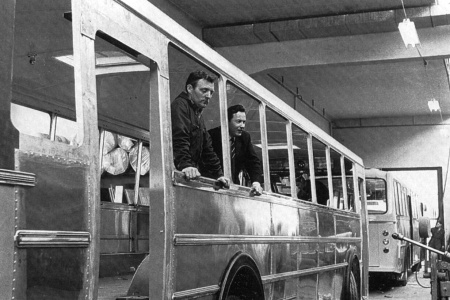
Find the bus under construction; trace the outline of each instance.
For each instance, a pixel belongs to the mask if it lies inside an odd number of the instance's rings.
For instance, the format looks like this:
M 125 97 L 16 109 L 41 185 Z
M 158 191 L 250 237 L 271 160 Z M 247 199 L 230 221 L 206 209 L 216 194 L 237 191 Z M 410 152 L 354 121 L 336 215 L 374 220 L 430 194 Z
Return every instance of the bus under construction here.
M 365 299 L 368 294 L 368 230 L 364 166 L 361 159 L 222 57 L 146 0 L 63 0 L 59 1 L 3 0 L 0 18 L 2 42 L 0 46 L 0 189 L 1 209 L 0 297 L 7 299 L 346 299 Z M 188 180 L 174 167 L 170 111 L 171 100 L 181 91 L 190 72 L 201 69 L 217 77 L 214 96 L 203 113 L 207 129 L 222 126 L 222 149 L 229 149 L 227 107 L 237 103 L 246 106 L 247 127 L 262 165 L 264 193 L 254 197 L 244 181 L 227 189 L 217 189 L 214 179 Z M 297 184 L 306 175 L 309 179 L 311 197 L 300 200 Z M 223 150 L 224 174 L 231 178 L 230 152 Z M 319 186 L 316 177 L 322 181 L 328 200 L 318 203 Z
M 414 271 L 419 269 L 424 258 L 419 247 L 403 241 L 392 239 L 392 233 L 397 233 L 409 238 L 417 242 L 426 242 L 421 239 L 419 232 L 419 222 L 429 222 L 429 219 L 423 217 L 423 207 L 416 193 L 395 176 L 395 172 L 388 172 L 375 169 L 368 169 L 366 172 L 366 186 L 369 221 L 369 271 L 371 276 L 391 276 L 395 279 L 402 285 L 406 285 L 408 270 L 410 269 Z

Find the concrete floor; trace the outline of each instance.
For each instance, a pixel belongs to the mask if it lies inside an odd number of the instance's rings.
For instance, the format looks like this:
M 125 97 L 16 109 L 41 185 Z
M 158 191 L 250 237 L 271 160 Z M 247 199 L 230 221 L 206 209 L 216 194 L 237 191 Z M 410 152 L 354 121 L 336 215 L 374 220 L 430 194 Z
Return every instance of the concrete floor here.
M 100 278 L 99 281 L 98 300 L 114 300 L 120 296 L 126 296 L 126 293 L 131 283 L 132 275 L 122 275 L 124 276 L 119 276 Z
M 431 299 L 430 279 L 426 278 L 423 278 L 423 267 L 417 274 L 417 279 L 415 273 L 410 273 L 408 278 L 408 282 L 406 286 L 394 286 L 387 282 L 370 282 L 369 289 L 369 299 L 372 300 L 390 299 L 403 300 L 427 300 Z M 425 288 L 421 287 L 421 285 L 427 287 Z

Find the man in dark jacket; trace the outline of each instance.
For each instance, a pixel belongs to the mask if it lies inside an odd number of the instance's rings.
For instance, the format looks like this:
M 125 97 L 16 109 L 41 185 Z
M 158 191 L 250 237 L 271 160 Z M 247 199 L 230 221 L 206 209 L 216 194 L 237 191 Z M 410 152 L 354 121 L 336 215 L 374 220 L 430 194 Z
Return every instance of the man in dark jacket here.
M 214 78 L 202 71 L 195 71 L 190 74 L 186 82 L 185 89 L 171 104 L 171 110 L 172 130 L 174 161 L 176 169 L 182 171 L 188 180 L 197 178 L 201 175 L 199 171 L 199 165 L 201 164 L 207 168 L 209 174 L 218 179 L 219 183 L 225 187 L 229 187 L 229 179 L 223 177 L 223 173 L 219 159 L 213 149 L 211 143 L 211 139 L 206 129 L 202 113 L 203 109 L 207 106 L 211 97 L 214 92 Z
M 256 154 L 249 133 L 245 131 L 246 116 L 245 109 L 242 105 L 235 105 L 228 108 L 228 121 L 230 144 L 232 148 L 234 144 L 234 154 L 231 148 L 230 151 L 232 178 L 234 183 L 239 184 L 239 173 L 242 171 L 246 171 L 250 177 L 250 181 L 252 184 L 252 189 L 256 195 L 261 194 L 262 190 L 260 183 L 262 179 L 262 170 L 260 160 Z M 221 127 L 216 127 L 208 131 L 211 136 L 213 148 L 220 160 L 221 166 L 223 166 L 223 155 L 222 146 Z

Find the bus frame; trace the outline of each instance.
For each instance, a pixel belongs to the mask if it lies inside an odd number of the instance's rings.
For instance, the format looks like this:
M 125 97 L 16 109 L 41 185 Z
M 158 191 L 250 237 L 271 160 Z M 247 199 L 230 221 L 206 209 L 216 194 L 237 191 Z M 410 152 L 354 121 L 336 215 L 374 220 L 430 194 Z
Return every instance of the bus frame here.
M 73 31 L 76 114 L 78 127 L 76 146 L 57 144 L 52 141 L 33 137 L 16 131 L 10 120 L 12 76 L 2 77 L 1 87 L 5 97 L 2 97 L 2 145 L 0 181 L 0 194 L 7 204 L 2 211 L 5 228 L 1 238 L 6 250 L 1 252 L 2 281 L 1 293 L 13 299 L 27 299 L 27 281 L 49 282 L 60 276 L 63 283 L 76 286 L 77 297 L 97 299 L 99 285 L 100 203 L 100 164 L 95 61 L 95 41 L 98 31 L 110 36 L 138 52 L 137 60 L 141 53 L 152 60 L 144 62 L 150 68 L 150 120 L 148 136 L 152 155 L 149 182 L 151 205 L 149 212 L 149 254 L 136 272 L 129 291 L 131 297 L 137 293 L 157 299 L 227 298 L 243 288 L 235 278 L 241 276 L 251 280 L 249 294 L 265 295 L 265 299 L 272 299 L 277 291 L 285 295 L 288 286 L 293 285 L 295 299 L 301 299 L 305 286 L 301 279 L 308 276 L 314 284 L 313 293 L 317 299 L 323 285 L 335 293 L 330 297 L 339 298 L 350 294 L 350 280 L 354 273 L 359 294 L 364 299 L 368 294 L 368 229 L 365 197 L 364 170 L 362 160 L 203 43 L 147 1 L 143 0 L 92 1 L 84 0 L 73 0 L 70 17 Z M 319 205 L 316 202 L 312 151 L 309 157 L 313 204 L 268 192 L 259 197 L 249 197 L 247 188 L 233 188 L 227 191 L 214 191 L 212 182 L 205 180 L 192 187 L 174 168 L 171 143 L 168 56 L 167 50 L 170 43 L 220 74 L 219 82 L 222 128 L 225 134 L 227 127 L 225 112 L 226 102 L 225 81 L 231 81 L 260 102 L 265 190 L 271 191 L 264 108 L 269 107 L 288 120 L 287 129 L 294 124 L 309 133 L 308 148 L 312 150 L 311 138 L 315 137 L 325 144 L 328 158 L 331 147 L 352 163 L 354 197 L 356 213 Z M 240 206 L 247 214 L 256 208 L 259 214 L 268 217 L 236 215 L 235 223 L 255 226 L 245 231 L 220 231 L 209 233 L 204 229 L 218 220 L 208 218 L 204 223 L 198 222 L 199 212 L 213 212 L 234 211 Z M 72 214 L 45 199 L 44 190 L 57 185 L 58 175 L 79 180 L 70 184 L 71 191 L 59 186 L 53 196 L 76 200 L 70 207 L 77 206 L 78 226 L 57 228 L 62 217 Z M 31 218 L 33 206 L 26 206 L 34 197 L 60 215 L 54 227 Z M 15 0 L 6 3 L 5 36 L 13 38 Z M 207 275 L 199 279 L 202 283 L 212 279 L 214 284 L 196 286 L 188 277 L 192 269 L 188 267 L 191 259 L 197 263 L 196 267 Z M 322 237 L 318 233 L 319 215 L 329 216 L 333 223 L 334 235 Z M 51 276 L 39 273 L 40 263 L 48 264 L 50 260 L 71 263 L 70 267 L 60 264 Z M 278 262 L 287 259 L 286 253 L 296 255 L 291 259 L 298 268 L 288 271 L 278 272 Z M 300 231 L 304 215 L 311 218 L 316 235 L 302 235 Z M 311 255 L 316 265 L 312 268 L 298 269 L 302 256 Z M 336 233 L 340 223 L 357 223 L 356 232 Z M 328 251 L 334 263 L 322 266 L 319 261 Z M 295 168 L 290 139 L 289 165 L 292 176 Z M 225 175 L 230 177 L 230 156 L 225 154 Z M 1 52 L 12 51 L 13 44 L 8 42 Z M 330 274 L 331 282 L 321 283 L 319 279 Z M 198 264 L 202 259 L 208 263 L 203 271 Z M 285 216 L 294 216 L 291 224 L 282 220 Z M 310 246 L 311 253 L 300 249 L 304 244 Z M 342 169 L 342 181 L 346 183 L 346 170 Z M 7 64 L 7 71 L 12 75 L 12 64 Z M 220 218 L 229 227 L 227 215 Z M 295 175 L 291 177 L 291 186 L 295 186 Z M 336 278 L 342 278 L 341 286 L 337 286 Z M 265 252 L 259 257 L 255 256 L 262 248 Z M 346 184 L 343 199 L 347 203 Z M 328 159 L 327 168 L 331 176 L 331 167 Z M 254 234 L 251 230 L 265 229 Z M 43 275 L 43 279 L 36 278 L 36 274 Z M 232 250 L 225 254 L 223 250 L 228 248 Z M 224 145 L 228 143 L 223 133 Z M 186 194 L 189 202 L 182 198 Z M 292 247 L 295 251 L 287 252 Z

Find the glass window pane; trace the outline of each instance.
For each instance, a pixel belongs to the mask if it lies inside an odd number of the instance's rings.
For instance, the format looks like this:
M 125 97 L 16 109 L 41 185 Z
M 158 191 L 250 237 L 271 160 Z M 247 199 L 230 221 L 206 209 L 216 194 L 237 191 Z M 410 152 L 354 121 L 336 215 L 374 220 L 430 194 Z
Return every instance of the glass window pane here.
M 382 179 L 368 178 L 367 177 L 366 182 L 367 204 L 369 213 L 384 213 L 387 211 L 386 186 L 386 181 Z
M 266 120 L 267 128 L 268 148 L 270 175 L 272 192 L 291 196 L 291 191 L 288 153 L 286 127 L 286 119 L 281 116 L 268 107 L 266 107 Z
M 342 184 L 342 179 L 341 160 L 341 156 L 338 152 L 333 149 L 330 149 L 330 154 L 333 183 L 333 200 L 332 207 L 343 209 L 343 205 Z
M 298 199 L 307 200 L 311 201 L 309 189 L 311 188 L 306 186 L 306 179 L 308 179 L 309 169 L 309 165 L 308 146 L 307 142 L 309 134 L 298 127 L 299 126 L 294 125 L 292 127 L 293 149 L 294 156 L 295 172 L 297 188 L 297 195 L 296 195 Z
M 393 186 L 394 190 L 395 202 L 395 206 L 397 214 L 401 215 L 400 206 L 400 196 L 397 182 L 395 181 L 394 180 Z
M 317 204 L 328 205 L 329 195 L 328 186 L 322 180 L 327 178 L 327 165 L 326 152 L 326 148 L 325 144 L 324 144 L 314 137 L 313 136 L 312 140 L 314 163 L 314 171 L 316 178 L 316 183 L 315 181 L 316 189 Z
M 405 187 L 402 188 L 403 192 L 403 201 L 404 211 L 404 215 L 407 216 L 409 215 L 408 208 L 408 200 L 407 191 Z
M 245 131 L 237 144 L 247 145 L 245 153 L 237 153 L 237 157 L 234 161 L 234 166 L 230 166 L 233 174 L 234 171 L 235 184 L 239 184 L 245 186 L 251 186 L 252 182 L 259 181 L 262 187 L 264 182 L 263 174 L 262 153 L 260 114 L 259 112 L 260 102 L 232 83 L 228 81 L 226 85 L 228 108 L 237 106 L 235 105 L 242 105 L 245 109 Z M 229 123 L 229 129 L 233 127 L 232 125 L 234 120 L 233 117 Z
M 401 185 L 400 184 L 399 182 L 398 184 L 400 199 L 400 205 L 401 215 L 405 215 L 405 211 L 404 196 L 404 191 Z
M 356 211 L 355 200 L 354 186 L 353 175 L 354 168 L 353 166 L 353 162 L 346 158 L 344 158 L 345 174 L 346 183 L 347 191 L 347 209 L 350 211 Z

